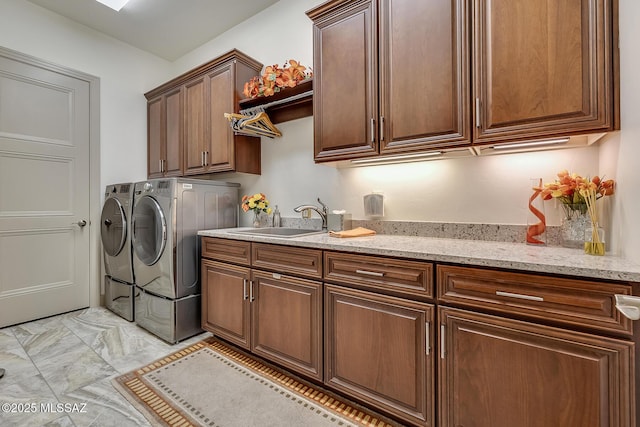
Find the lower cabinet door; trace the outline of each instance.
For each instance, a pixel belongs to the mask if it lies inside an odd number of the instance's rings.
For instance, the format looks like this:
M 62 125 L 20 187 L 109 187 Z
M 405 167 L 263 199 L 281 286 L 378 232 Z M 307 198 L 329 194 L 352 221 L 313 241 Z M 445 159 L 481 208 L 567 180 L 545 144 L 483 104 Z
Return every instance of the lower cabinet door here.
M 466 311 L 440 307 L 439 312 L 440 333 L 439 384 L 439 426 L 490 427 L 550 427 L 618 427 L 635 425 L 633 394 L 633 342 L 608 338 Z
M 434 418 L 434 370 L 432 334 L 433 305 L 416 302 L 369 292 L 344 288 L 325 284 L 325 383 L 378 409 L 414 425 L 432 426 Z
M 295 372 L 322 381 L 322 283 L 253 269 L 252 274 L 252 348 L 252 352 L 274 362 L 282 365 Z
M 202 314 L 202 328 L 243 348 L 250 349 L 250 312 L 249 289 L 250 269 L 203 259 L 201 268 Z

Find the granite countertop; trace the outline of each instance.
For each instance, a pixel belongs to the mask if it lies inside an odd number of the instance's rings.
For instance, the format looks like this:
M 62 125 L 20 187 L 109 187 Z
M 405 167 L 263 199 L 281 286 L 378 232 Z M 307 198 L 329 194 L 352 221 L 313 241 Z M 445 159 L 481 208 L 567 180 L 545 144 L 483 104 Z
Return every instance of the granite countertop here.
M 333 250 L 374 255 L 390 256 L 430 261 L 502 268 L 532 272 L 537 272 L 630 282 L 640 282 L 640 265 L 623 258 L 609 255 L 601 256 L 586 255 L 581 249 L 572 249 L 560 247 L 540 247 L 517 243 L 407 236 L 387 235 L 380 234 L 368 237 L 346 238 L 331 237 L 325 233 L 289 238 L 237 234 L 233 232 L 247 228 L 204 230 L 197 232 L 202 236 L 214 237 L 301 247 Z

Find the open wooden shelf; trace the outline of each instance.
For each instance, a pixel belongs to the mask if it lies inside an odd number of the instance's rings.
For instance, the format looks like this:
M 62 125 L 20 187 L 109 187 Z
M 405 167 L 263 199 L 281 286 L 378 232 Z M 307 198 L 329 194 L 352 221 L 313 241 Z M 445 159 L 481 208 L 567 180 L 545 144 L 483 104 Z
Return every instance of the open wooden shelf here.
M 276 105 L 268 106 L 265 110 L 271 121 L 274 124 L 306 117 L 313 115 L 313 79 L 309 79 L 292 88 L 288 88 L 272 95 L 273 96 L 244 99 L 239 102 L 240 110 L 243 110 L 263 105 L 270 104 L 277 101 L 283 101 Z M 303 94 L 309 92 L 308 94 L 300 98 L 295 96 Z M 296 97 L 290 101 L 286 99 Z

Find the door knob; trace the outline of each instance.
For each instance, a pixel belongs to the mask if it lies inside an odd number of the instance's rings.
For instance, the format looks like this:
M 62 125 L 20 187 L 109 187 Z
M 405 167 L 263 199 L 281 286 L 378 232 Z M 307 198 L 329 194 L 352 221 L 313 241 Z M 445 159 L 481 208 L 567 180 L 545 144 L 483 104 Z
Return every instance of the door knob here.
M 77 225 L 81 228 L 86 226 L 87 225 L 87 221 L 85 220 L 81 220 L 75 223 L 72 223 L 72 225 Z

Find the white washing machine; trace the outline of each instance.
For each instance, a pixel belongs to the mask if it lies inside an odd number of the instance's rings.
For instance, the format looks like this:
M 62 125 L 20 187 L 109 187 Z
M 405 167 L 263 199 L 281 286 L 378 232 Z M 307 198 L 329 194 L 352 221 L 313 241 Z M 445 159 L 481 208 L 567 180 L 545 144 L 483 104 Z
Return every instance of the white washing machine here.
M 105 192 L 105 199 L 101 215 L 101 238 L 103 250 L 105 270 L 105 303 L 108 308 L 122 317 L 130 321 L 134 321 L 134 279 L 132 253 L 130 220 L 132 216 L 134 188 L 133 182 L 107 185 Z
M 136 291 L 135 320 L 137 324 L 168 342 L 175 343 L 200 332 L 200 241 L 196 232 L 205 229 L 236 227 L 238 216 L 238 184 L 215 181 L 180 178 L 167 178 L 144 181 L 135 184 L 134 206 L 132 217 L 132 241 Z

